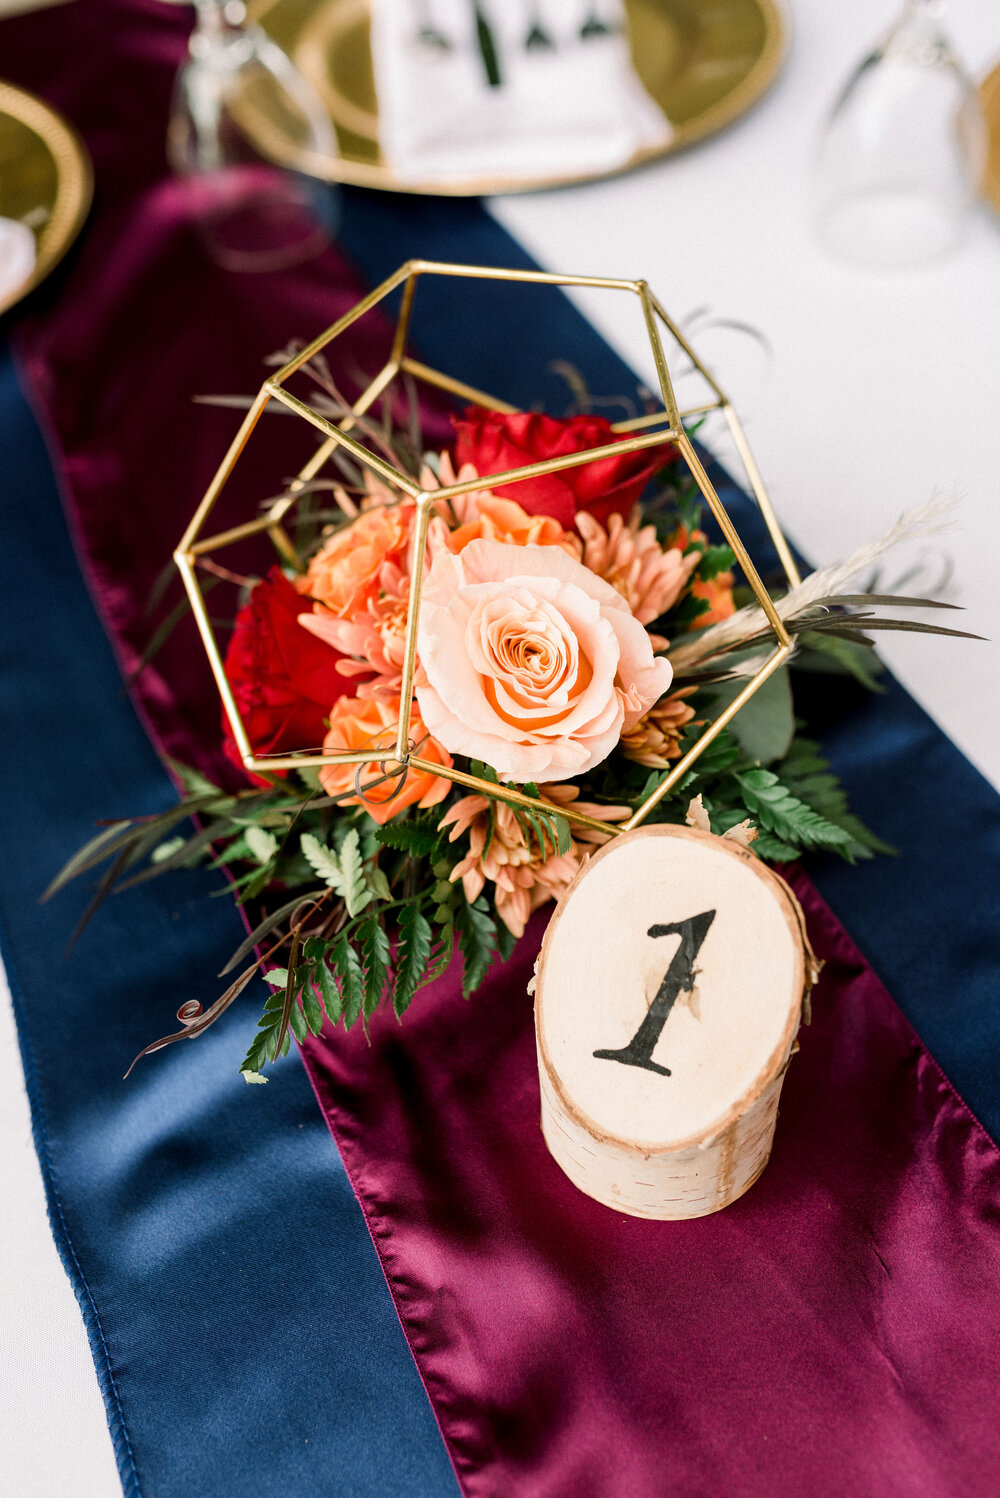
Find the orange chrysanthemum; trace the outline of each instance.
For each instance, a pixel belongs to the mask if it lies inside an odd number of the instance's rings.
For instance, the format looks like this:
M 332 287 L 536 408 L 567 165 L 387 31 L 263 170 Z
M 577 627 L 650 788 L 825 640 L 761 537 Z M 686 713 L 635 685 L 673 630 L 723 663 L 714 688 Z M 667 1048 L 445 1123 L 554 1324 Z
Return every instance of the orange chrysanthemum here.
M 449 842 L 469 833 L 470 851 L 451 871 L 451 882 L 461 879 L 469 902 L 479 897 L 487 880 L 494 884 L 496 911 L 514 937 L 522 936 L 530 913 L 549 901 L 559 898 L 594 845 L 604 842 L 612 834 L 571 825 L 571 849 L 564 854 L 553 853 L 549 846 L 540 847 L 535 836 L 528 837 L 510 804 L 473 794 L 456 801 L 441 821 L 440 828 L 451 827 Z M 579 803 L 579 787 L 554 783 L 541 788 L 542 798 L 563 806 L 573 805 L 575 809 L 596 819 L 612 823 L 626 819 L 631 814 L 628 807 Z
M 686 726 L 694 719 L 694 711 L 685 700 L 697 690 L 693 686 L 680 689 L 661 700 L 627 733 L 622 736 L 621 747 L 626 758 L 651 768 L 666 768 L 670 761 L 681 756 L 680 739 Z

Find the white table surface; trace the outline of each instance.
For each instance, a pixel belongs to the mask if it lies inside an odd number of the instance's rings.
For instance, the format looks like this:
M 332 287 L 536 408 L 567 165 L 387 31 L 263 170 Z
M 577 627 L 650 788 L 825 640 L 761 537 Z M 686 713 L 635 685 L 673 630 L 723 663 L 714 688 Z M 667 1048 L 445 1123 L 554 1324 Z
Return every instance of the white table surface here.
M 897 7 L 895 0 L 794 0 L 792 49 L 781 80 L 753 113 L 728 132 L 677 158 L 614 181 L 491 202 L 496 217 L 549 269 L 646 278 L 678 322 L 705 308 L 714 323 L 695 342 L 735 399 L 779 513 L 791 535 L 815 564 L 835 560 L 935 491 L 962 498 L 954 530 L 933 544 L 932 570 L 946 553 L 954 563 L 953 600 L 968 607 L 959 623 L 991 638 L 987 645 L 890 636 L 883 653 L 914 695 L 981 770 L 1000 788 L 1000 595 L 996 583 L 1000 503 L 1000 426 L 994 412 L 1000 385 L 1000 224 L 984 209 L 962 253 L 934 268 L 902 274 L 865 273 L 836 263 L 814 243 L 806 211 L 810 152 L 819 122 L 847 72 Z M 0 1439 L 6 1490 L 23 1498 L 112 1498 L 120 1489 L 82 1321 L 49 1232 L 8 1000 L 0 993 L 0 1147 L 4 1176 L 0 1245 Z M 1000 12 L 994 0 L 964 0 L 951 6 L 951 29 L 970 67 L 982 74 L 1000 55 Z M 649 380 L 653 377 L 641 324 L 598 294 L 583 294 L 580 305 L 610 343 Z M 764 335 L 770 348 L 721 324 L 746 323 Z M 705 440 L 728 456 L 711 430 Z

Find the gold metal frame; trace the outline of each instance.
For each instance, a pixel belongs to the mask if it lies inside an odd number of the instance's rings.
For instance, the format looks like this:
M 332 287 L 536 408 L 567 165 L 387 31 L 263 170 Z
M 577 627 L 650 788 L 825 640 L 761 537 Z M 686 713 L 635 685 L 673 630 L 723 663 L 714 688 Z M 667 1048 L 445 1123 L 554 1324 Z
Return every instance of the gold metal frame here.
M 793 643 L 695 450 L 683 421 L 716 410 L 725 416 L 755 497 L 791 586 L 800 580 L 737 415 L 726 395 L 644 281 L 567 275 L 410 260 L 263 384 L 174 554 L 246 769 L 257 772 L 382 761 L 388 775 L 403 774 L 409 766 L 525 808 L 555 813 L 576 824 L 607 831 L 628 831 L 641 823 L 766 680 L 788 657 Z M 576 811 L 423 759 L 411 745 L 409 736 L 419 612 L 428 526 L 435 503 L 484 487 L 482 479 L 466 480 L 428 491 L 352 437 L 350 428 L 403 373 L 476 404 L 510 413 L 517 409 L 410 357 L 405 347 L 418 281 L 425 275 L 628 292 L 639 299 L 657 373 L 663 410 L 614 425 L 622 440 L 488 476 L 490 486 L 503 485 L 670 442 L 675 445 L 730 546 L 775 635 L 775 648 L 752 678 L 694 745 L 667 773 L 630 818 L 616 829 Z M 295 491 L 313 479 L 338 446 L 399 494 L 415 502 L 417 512 L 399 716 L 395 744 L 356 751 L 255 755 L 227 679 L 197 576 L 198 557 L 250 536 L 266 532 L 285 563 L 303 565 L 282 522 L 296 501 Z M 286 493 L 256 520 L 205 537 L 206 522 L 265 408 L 274 400 L 318 429 L 325 438 Z M 334 423 L 284 388 L 294 373 L 401 285 L 403 296 L 389 360 L 343 418 Z M 683 410 L 677 405 L 660 331 L 664 330 L 709 385 L 709 401 Z
M 982 191 L 996 212 L 1000 212 L 1000 64 L 997 64 L 980 85 L 979 95 L 987 127 L 987 157 L 983 173 Z

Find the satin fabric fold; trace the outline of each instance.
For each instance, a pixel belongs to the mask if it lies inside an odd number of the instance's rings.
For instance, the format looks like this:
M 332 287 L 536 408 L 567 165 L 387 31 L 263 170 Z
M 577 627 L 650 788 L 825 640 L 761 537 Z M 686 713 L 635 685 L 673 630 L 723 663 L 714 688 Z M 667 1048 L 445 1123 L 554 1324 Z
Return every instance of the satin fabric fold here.
M 157 0 L 90 0 L 48 19 L 48 48 L 24 47 L 27 77 L 38 70 L 51 82 L 45 91 L 80 126 L 95 158 L 95 209 L 68 266 L 35 295 L 19 329 L 23 367 L 61 457 L 82 561 L 121 662 L 158 742 L 170 756 L 198 764 L 225 784 L 232 776 L 209 727 L 220 719 L 217 691 L 190 615 L 181 619 L 143 670 L 148 644 L 184 593 L 169 558 L 232 439 L 240 415 L 200 402 L 215 396 L 252 398 L 274 366 L 264 361 L 298 339 L 306 343 L 355 304 L 367 290 L 353 265 L 335 245 L 290 271 L 238 274 L 212 263 L 197 232 L 197 189 L 167 175 L 165 139 L 173 77 L 184 56 L 190 13 L 169 11 Z M 246 520 L 313 454 L 319 438 L 309 425 L 271 407 L 254 432 L 211 517 L 213 534 Z M 331 354 L 341 390 L 351 398 L 382 368 L 391 346 L 394 326 L 378 308 L 341 336 Z M 265 570 L 274 556 L 268 542 L 230 545 L 217 560 L 238 573 Z M 422 402 L 427 434 L 447 438 L 451 426 L 434 397 Z M 41 37 L 43 17 L 14 23 L 9 54 L 18 57 L 17 32 Z
M 969 1495 L 1000 1488 L 1000 1463 L 988 1405 L 997 1372 L 996 1154 L 843 934 L 801 882 L 817 945 L 830 959 L 813 1026 L 788 1077 L 773 1164 L 747 1198 L 716 1218 L 666 1228 L 611 1215 L 574 1191 L 547 1157 L 540 1135 L 527 980 L 540 926 L 470 1007 L 447 979 L 419 999 L 402 1028 L 380 1016 L 370 1051 L 359 1034 L 311 1045 L 307 1061 L 356 1188 L 412 1348 L 466 1493 L 576 1498 L 660 1495 Z M 275 1492 L 290 1472 L 303 1491 L 448 1493 L 454 1482 L 387 1301 L 368 1277 L 362 1295 L 330 1303 L 329 1285 L 367 1274 L 349 1214 L 327 1196 L 324 1160 L 296 1094 L 271 1125 L 228 1119 L 228 1082 L 201 1094 L 236 1043 L 231 1027 L 153 1062 L 126 1118 L 115 1073 L 86 1036 L 104 996 L 97 946 L 66 980 L 88 1066 L 66 1087 L 38 951 L 55 927 L 28 925 L 12 947 L 25 982 L 22 1032 L 42 1059 L 36 1117 L 46 1118 L 70 1205 L 68 1247 L 83 1264 L 112 1347 L 120 1449 L 136 1450 L 150 1492 Z M 66 266 L 33 297 L 20 333 L 35 396 L 50 423 L 82 556 L 124 665 L 133 665 L 148 634 L 147 593 L 235 426 L 233 414 L 188 407 L 191 395 L 256 388 L 264 352 L 325 325 L 358 294 L 360 279 L 337 252 L 290 278 L 227 277 L 205 265 L 191 236 L 182 192 L 161 180 L 166 101 L 188 21 L 152 0 L 93 0 L 58 14 L 45 58 L 36 42 L 51 16 L 6 23 L 13 66 L 83 125 L 99 167 L 94 223 Z M 621 393 L 633 379 L 563 300 L 524 330 L 517 366 L 505 342 L 481 334 L 512 314 L 503 292 L 492 289 L 477 324 L 451 295 L 431 286 L 418 303 L 417 337 L 427 356 L 522 404 L 564 393 L 545 362 L 556 355 L 604 375 L 593 387 Z M 476 206 L 347 196 L 344 238 L 372 282 L 412 253 L 514 265 L 525 257 Z M 177 973 L 207 993 L 231 943 L 233 911 L 201 901 L 198 923 L 162 943 L 135 913 L 118 928 L 169 965 L 134 1004 L 134 978 L 121 978 L 113 1011 L 129 1054 L 158 1029 Z M 181 633 L 138 682 L 148 726 L 174 755 L 213 766 L 218 704 L 198 649 Z M 180 1274 L 181 1243 L 212 1262 L 239 1264 L 256 1306 L 274 1293 L 267 1269 L 296 1261 L 292 1325 L 260 1371 L 251 1314 L 217 1281 L 195 1298 Z M 136 782 L 127 773 L 138 739 L 112 717 L 127 752 L 58 760 L 77 814 L 136 809 L 94 798 L 111 763 L 118 795 L 139 788 L 143 810 L 169 794 L 146 760 Z M 241 1154 L 240 1127 L 248 1129 L 263 1173 L 288 1170 L 287 1232 Z M 898 969 L 916 988 L 942 986 L 925 925 Z M 866 948 L 879 960 L 879 922 L 866 911 L 864 870 L 851 872 L 840 909 L 866 918 Z M 251 1408 L 230 1424 L 213 1374 L 230 1347 L 232 1384 L 250 1390 Z M 290 1411 L 259 1455 L 250 1450 L 254 1408 Z M 281 434 L 269 428 L 257 477 L 288 472 Z M 131 1124 L 158 1169 L 152 1181 L 126 1168 Z M 961 941 L 963 880 L 949 888 L 951 941 Z M 160 1077 L 188 1078 L 165 1125 Z M 317 1405 L 308 1455 L 294 1411 Z M 750 529 L 754 512 L 730 485 L 725 494 Z M 117 1221 L 156 1227 L 110 1243 Z M 303 1245 L 291 1229 L 307 1203 L 310 1234 Z M 896 746 L 904 758 L 920 736 L 910 723 Z M 975 991 L 984 1004 L 989 965 L 976 964 Z M 337 1252 L 324 1263 L 324 1212 Z M 74 1144 L 84 1116 L 93 1156 Z M 890 963 L 906 937 L 891 924 Z M 250 491 L 230 491 L 240 519 Z M 348 339 L 345 360 L 367 352 Z M 344 1421 L 322 1414 L 333 1399 Z
M 529 981 L 545 921 L 540 912 L 507 965 L 495 968 L 471 1004 L 463 1001 L 454 970 L 421 995 L 402 1026 L 380 1012 L 369 1034 L 310 1039 L 304 1048 L 307 1068 L 363 1208 L 400 1315 L 468 1498 L 657 1498 L 725 1494 L 730 1498 L 981 1498 L 1000 1477 L 1000 1437 L 995 1416 L 1000 1374 L 1000 1156 L 806 878 L 794 879 L 824 971 L 784 1087 L 772 1161 L 750 1193 L 721 1213 L 686 1223 L 654 1223 L 614 1213 L 576 1191 L 548 1155 L 542 1138 Z
M 131 1498 L 378 1498 L 393 1492 L 455 1498 L 457 1486 L 353 1195 L 297 1057 L 281 1062 L 269 1087 L 248 1088 L 234 1070 L 253 1033 L 266 986 L 255 980 L 244 1004 L 194 1046 L 179 1045 L 122 1081 L 130 1061 L 186 1000 L 210 1005 L 222 990 L 218 970 L 245 932 L 223 880 L 203 872 L 167 877 L 116 895 L 100 910 L 67 957 L 66 946 L 92 892 L 82 881 L 44 905 L 38 897 L 58 869 L 91 836 L 98 818 L 156 813 L 176 795 L 133 708 L 76 564 L 45 449 L 5 351 L 0 356 L 0 545 L 7 564 L 0 648 L 0 697 L 7 792 L 0 803 L 0 947 L 12 991 L 35 1139 L 53 1234 L 86 1324 L 124 1491 Z

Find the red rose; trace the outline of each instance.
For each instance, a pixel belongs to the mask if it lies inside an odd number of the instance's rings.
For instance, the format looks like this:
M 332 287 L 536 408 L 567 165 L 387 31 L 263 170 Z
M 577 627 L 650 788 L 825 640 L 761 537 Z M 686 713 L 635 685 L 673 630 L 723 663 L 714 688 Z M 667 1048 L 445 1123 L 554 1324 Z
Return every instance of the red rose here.
M 225 672 L 254 753 L 280 753 L 321 747 L 326 733 L 326 720 L 336 699 L 352 688 L 336 668 L 341 654 L 297 623 L 298 615 L 307 610 L 307 604 L 277 566 L 268 576 L 253 588 L 248 604 L 237 615 L 225 660 Z M 227 715 L 223 712 L 224 750 L 229 759 L 242 770 L 242 762 Z
M 455 466 L 470 462 L 483 476 L 626 439 L 624 434 L 615 434 L 606 418 L 584 414 L 560 421 L 539 413 L 503 414 L 470 405 L 463 419 L 454 419 L 456 435 Z M 570 530 L 577 510 L 585 510 L 603 524 L 614 512 L 626 518 L 653 473 L 677 456 L 670 443 L 659 447 L 639 450 L 501 486 L 492 492 L 517 501 L 527 513 L 550 515 Z

